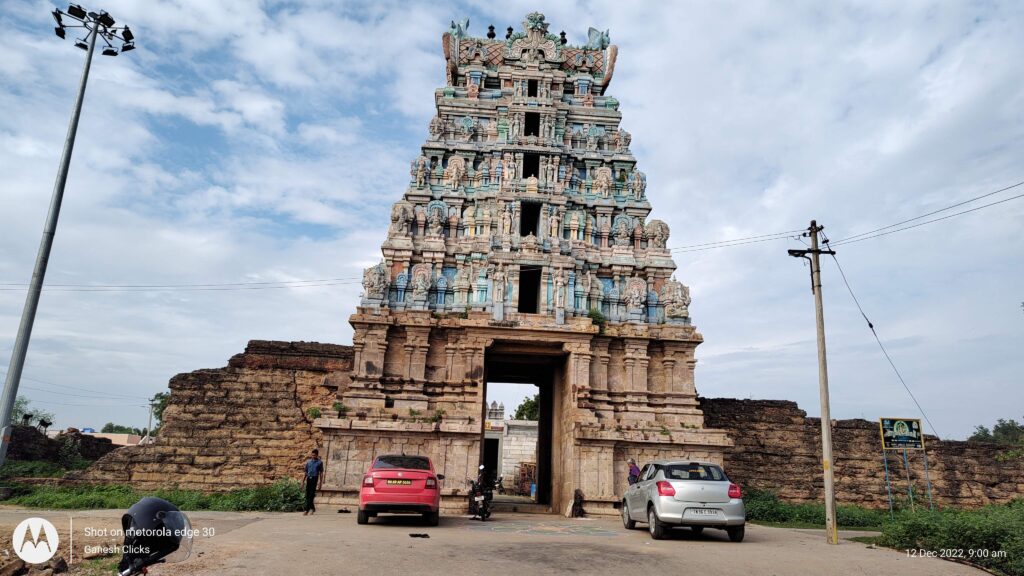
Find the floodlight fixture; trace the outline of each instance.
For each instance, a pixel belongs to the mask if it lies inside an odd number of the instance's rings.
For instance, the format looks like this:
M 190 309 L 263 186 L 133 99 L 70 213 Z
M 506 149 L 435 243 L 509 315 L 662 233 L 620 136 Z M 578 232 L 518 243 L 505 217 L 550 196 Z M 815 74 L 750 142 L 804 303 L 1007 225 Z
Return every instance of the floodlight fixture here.
M 118 50 L 112 47 L 108 46 L 102 50 L 102 54 L 106 56 L 117 56 L 118 54 Z
M 129 43 L 133 41 L 134 37 L 128 26 L 125 26 L 123 30 L 121 35 L 125 42 L 129 42 Z
M 61 38 L 64 39 L 66 36 L 66 32 L 64 28 L 65 27 L 59 26 L 54 29 L 56 35 Z
M 55 20 L 58 26 L 63 26 L 62 18 L 61 13 L 59 10 L 54 10 L 52 13 L 53 17 Z
M 79 39 L 75 41 L 75 46 L 83 50 L 89 50 L 89 46 L 84 40 L 80 39 Z
M 74 4 L 70 4 L 67 11 L 69 15 L 78 19 L 83 20 L 87 17 L 87 13 L 80 5 Z
M 108 28 L 114 27 L 115 21 L 108 12 L 102 11 L 96 19 L 100 24 Z
M 123 44 L 121 48 L 121 52 L 125 52 L 136 49 L 133 42 L 127 42 Z

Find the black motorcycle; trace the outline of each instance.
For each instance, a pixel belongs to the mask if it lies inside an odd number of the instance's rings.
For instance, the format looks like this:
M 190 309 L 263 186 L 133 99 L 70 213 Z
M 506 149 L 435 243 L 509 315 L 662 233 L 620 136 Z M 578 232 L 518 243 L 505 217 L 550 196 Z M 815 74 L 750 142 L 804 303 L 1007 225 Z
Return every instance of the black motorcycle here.
M 469 511 L 473 518 L 485 521 L 491 514 L 491 502 L 493 498 L 493 482 L 485 471 L 485 466 L 480 464 L 478 478 L 470 481 L 469 506 Z

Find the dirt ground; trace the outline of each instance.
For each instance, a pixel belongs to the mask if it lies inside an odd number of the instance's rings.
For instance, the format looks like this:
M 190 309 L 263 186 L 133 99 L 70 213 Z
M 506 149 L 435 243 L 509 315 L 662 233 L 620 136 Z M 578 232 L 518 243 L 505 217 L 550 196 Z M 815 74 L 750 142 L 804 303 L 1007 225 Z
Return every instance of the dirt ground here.
M 458 516 L 443 516 L 440 527 L 427 527 L 414 517 L 382 517 L 363 527 L 356 524 L 355 514 L 342 514 L 331 508 L 309 517 L 293 514 L 205 512 L 188 513 L 193 525 L 201 533 L 194 541 L 192 558 L 180 564 L 156 566 L 149 571 L 153 576 L 287 574 L 441 574 L 455 576 L 494 573 L 539 574 L 609 574 L 638 573 L 724 575 L 797 575 L 814 574 L 931 576 L 984 574 L 972 568 L 932 558 L 912 558 L 899 551 L 873 548 L 846 539 L 858 533 L 840 533 L 844 538 L 838 546 L 826 545 L 823 531 L 748 526 L 744 543 L 730 543 L 723 531 L 707 530 L 699 536 L 682 529 L 667 540 L 654 542 L 644 530 L 626 531 L 617 518 L 566 519 L 556 516 L 500 513 L 485 523 Z M 84 546 L 119 543 L 118 538 L 96 534 L 119 529 L 120 510 L 82 512 L 0 509 L 0 544 L 9 555 L 11 530 L 25 517 L 38 516 L 50 520 L 61 534 L 61 552 L 67 557 L 72 522 L 74 534 L 72 574 L 96 574 L 96 561 L 81 563 Z

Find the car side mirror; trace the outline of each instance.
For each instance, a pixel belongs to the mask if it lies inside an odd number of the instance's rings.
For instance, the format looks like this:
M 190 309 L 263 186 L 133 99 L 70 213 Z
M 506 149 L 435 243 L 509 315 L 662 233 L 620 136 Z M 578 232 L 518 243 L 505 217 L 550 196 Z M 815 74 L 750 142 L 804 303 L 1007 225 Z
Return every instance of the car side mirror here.
M 442 474 L 437 474 L 436 477 L 439 480 L 444 480 L 445 478 L 446 477 Z

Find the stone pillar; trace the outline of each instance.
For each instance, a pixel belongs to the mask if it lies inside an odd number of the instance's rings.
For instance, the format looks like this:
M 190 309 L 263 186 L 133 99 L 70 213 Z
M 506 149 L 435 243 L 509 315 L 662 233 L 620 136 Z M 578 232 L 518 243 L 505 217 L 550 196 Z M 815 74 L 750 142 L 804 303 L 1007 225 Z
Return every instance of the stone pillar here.
M 430 327 L 407 327 L 406 330 L 407 337 L 405 347 L 409 355 L 409 368 L 407 377 L 414 382 L 423 382 L 425 379 L 426 359 L 429 347 L 429 341 Z

